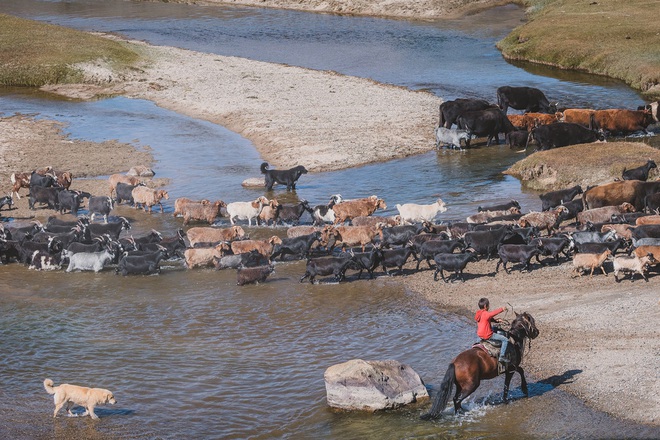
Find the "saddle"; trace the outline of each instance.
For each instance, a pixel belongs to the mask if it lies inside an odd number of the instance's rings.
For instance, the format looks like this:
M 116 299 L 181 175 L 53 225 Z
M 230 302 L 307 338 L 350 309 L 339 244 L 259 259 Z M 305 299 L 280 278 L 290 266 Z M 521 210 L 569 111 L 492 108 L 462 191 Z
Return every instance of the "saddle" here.
M 487 352 L 490 356 L 498 359 L 499 357 L 502 342 L 495 340 L 488 340 L 482 339 L 473 345 L 473 347 L 480 348 Z M 494 329 L 493 330 L 498 333 L 508 337 L 508 332 L 501 329 Z M 505 355 L 508 355 L 511 346 L 513 341 L 509 340 L 510 344 Z

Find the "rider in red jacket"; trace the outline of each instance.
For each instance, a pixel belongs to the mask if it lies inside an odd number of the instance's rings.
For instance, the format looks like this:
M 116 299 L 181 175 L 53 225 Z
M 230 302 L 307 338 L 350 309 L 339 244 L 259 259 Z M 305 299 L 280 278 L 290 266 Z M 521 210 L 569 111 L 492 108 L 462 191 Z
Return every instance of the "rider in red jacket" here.
M 479 309 L 475 315 L 475 320 L 478 324 L 477 330 L 477 334 L 481 339 L 488 340 L 497 340 L 502 342 L 500 351 L 499 362 L 506 363 L 509 361 L 505 355 L 508 344 L 508 338 L 505 336 L 498 333 L 494 333 L 491 326 L 491 320 L 499 323 L 499 320 L 494 319 L 495 316 L 503 312 L 509 310 L 505 307 L 501 307 L 491 312 L 489 310 L 489 300 L 486 298 L 481 298 L 478 303 Z

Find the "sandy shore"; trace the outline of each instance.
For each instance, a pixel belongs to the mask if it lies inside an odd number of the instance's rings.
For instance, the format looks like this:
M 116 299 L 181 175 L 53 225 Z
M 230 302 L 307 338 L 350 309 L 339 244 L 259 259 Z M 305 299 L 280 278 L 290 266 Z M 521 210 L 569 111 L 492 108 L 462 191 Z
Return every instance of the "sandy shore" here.
M 131 74 L 111 83 L 94 86 L 60 86 L 49 90 L 74 96 L 114 93 L 151 100 L 168 109 L 221 124 L 253 141 L 265 160 L 281 168 L 296 165 L 302 160 L 313 171 L 337 169 L 424 152 L 434 148 L 432 135 L 440 99 L 428 93 L 415 92 L 362 79 L 286 66 L 134 43 L 153 60 L 140 72 Z M 528 311 L 536 318 L 541 334 L 525 361 L 525 368 L 539 378 L 572 376 L 568 381 L 556 380 L 557 386 L 584 399 L 590 405 L 619 417 L 655 425 L 660 424 L 660 383 L 657 377 L 657 364 L 660 356 L 654 324 L 660 317 L 658 310 L 660 276 L 653 276 L 648 284 L 642 281 L 615 283 L 611 276 L 571 279 L 569 265 L 545 267 L 527 274 L 493 274 L 495 262 L 483 262 L 469 267 L 467 283 L 434 283 L 428 271 L 405 278 L 403 282 L 411 289 L 457 312 L 471 315 L 480 296 L 488 296 L 494 306 L 510 302 L 518 310 Z M 7 173 L 49 164 L 57 168 L 59 164 L 40 155 L 39 144 L 29 138 L 16 135 L 0 146 L 0 154 L 7 162 L 2 162 L 2 191 L 7 191 Z M 2 125 L 3 141 L 8 130 L 24 133 L 42 130 L 42 124 L 29 119 L 5 118 Z M 100 149 L 93 163 L 109 163 L 115 152 L 114 148 Z M 97 175 L 125 170 L 136 162 L 146 158 L 129 158 L 127 165 L 96 170 Z M 77 158 L 90 156 L 74 156 L 68 164 L 77 164 L 71 171 L 93 176 Z M 72 145 L 52 144 L 53 152 L 63 151 Z M 89 67 L 90 75 L 105 68 L 100 65 Z M 24 151 L 23 155 L 9 155 L 16 148 Z M 35 156 L 45 163 L 35 164 Z

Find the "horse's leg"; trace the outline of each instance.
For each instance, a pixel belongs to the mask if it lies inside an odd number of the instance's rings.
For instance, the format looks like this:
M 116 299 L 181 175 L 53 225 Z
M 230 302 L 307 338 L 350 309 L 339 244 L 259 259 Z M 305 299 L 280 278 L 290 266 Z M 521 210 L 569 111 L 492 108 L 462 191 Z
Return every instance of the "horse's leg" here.
M 506 403 L 508 395 L 510 383 L 513 376 L 513 372 L 507 370 L 505 374 L 505 380 L 503 394 L 503 401 Z
M 525 396 L 528 397 L 529 395 L 528 393 L 528 389 L 526 379 L 524 374 L 524 370 L 522 368 L 518 366 L 516 369 L 520 375 L 521 379 L 521 389 Z
M 453 400 L 454 403 L 455 413 L 457 413 L 462 410 L 460 402 L 459 397 L 462 391 L 462 389 L 459 383 L 457 381 L 455 384 L 456 391 Z
M 457 393 L 454 399 L 454 403 L 455 413 L 462 411 L 462 401 L 466 399 L 470 395 L 477 389 L 480 383 L 479 379 L 475 378 L 473 381 L 466 383 L 462 388 L 456 380 Z M 460 390 L 460 393 L 457 391 Z

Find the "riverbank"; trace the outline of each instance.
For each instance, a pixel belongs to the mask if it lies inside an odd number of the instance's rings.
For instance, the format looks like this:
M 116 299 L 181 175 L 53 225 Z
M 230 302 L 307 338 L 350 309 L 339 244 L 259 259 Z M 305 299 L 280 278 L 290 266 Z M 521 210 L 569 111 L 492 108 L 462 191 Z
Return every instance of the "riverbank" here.
M 173 0 L 182 2 L 207 5 L 220 4 L 289 9 L 316 12 L 422 20 L 434 20 L 460 17 L 503 4 L 517 4 L 526 7 L 527 22 L 513 30 L 498 46 L 505 58 L 555 66 L 563 69 L 578 70 L 620 79 L 641 92 L 651 101 L 660 98 L 660 47 L 658 40 L 656 18 L 660 12 L 660 3 L 643 0 L 603 0 L 587 2 L 570 2 L 562 0 L 445 0 L 384 1 L 378 0 L 314 0 L 302 2 L 295 0 Z

